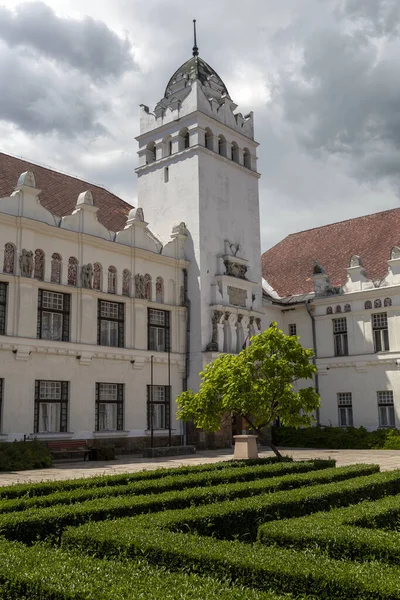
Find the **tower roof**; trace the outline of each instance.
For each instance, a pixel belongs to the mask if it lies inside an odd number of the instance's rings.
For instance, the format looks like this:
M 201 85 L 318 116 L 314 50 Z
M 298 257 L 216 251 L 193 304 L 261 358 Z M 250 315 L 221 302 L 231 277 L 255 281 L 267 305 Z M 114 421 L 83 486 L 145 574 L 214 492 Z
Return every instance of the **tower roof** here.
M 214 93 L 216 85 L 221 96 L 225 95 L 230 98 L 229 93 L 223 81 L 212 67 L 196 54 L 182 65 L 173 75 L 170 79 L 165 89 L 164 97 L 167 98 L 174 92 L 174 84 L 182 80 L 186 80 L 188 82 L 198 80 L 203 86 L 214 88 Z

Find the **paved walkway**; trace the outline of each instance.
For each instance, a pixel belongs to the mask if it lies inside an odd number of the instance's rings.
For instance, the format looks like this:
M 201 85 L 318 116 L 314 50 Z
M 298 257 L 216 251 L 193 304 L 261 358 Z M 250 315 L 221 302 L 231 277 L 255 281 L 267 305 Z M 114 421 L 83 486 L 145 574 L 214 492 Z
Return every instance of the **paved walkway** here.
M 31 482 L 38 482 L 46 480 L 56 480 L 73 479 L 98 475 L 108 475 L 167 467 L 212 463 L 233 458 L 232 449 L 199 452 L 195 455 L 164 458 L 146 459 L 135 456 L 125 456 L 113 461 L 86 462 L 82 461 L 64 462 L 56 462 L 53 467 L 45 469 L 0 473 L 0 486 L 9 485 L 14 483 Z M 337 462 L 337 466 L 343 466 L 358 463 L 372 463 L 379 464 L 382 471 L 400 469 L 400 451 L 380 450 L 339 450 L 295 449 L 280 449 L 283 454 L 292 456 L 296 460 L 302 460 L 316 458 L 334 458 Z M 259 455 L 264 457 L 273 455 L 272 451 L 262 451 Z

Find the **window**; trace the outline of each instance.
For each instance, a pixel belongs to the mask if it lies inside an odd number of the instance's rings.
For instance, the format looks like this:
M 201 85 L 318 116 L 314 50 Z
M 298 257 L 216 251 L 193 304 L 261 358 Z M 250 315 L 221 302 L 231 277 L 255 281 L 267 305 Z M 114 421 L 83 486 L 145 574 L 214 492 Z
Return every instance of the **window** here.
M 376 313 L 372 315 L 372 323 L 374 343 L 374 352 L 389 351 L 389 340 L 388 331 L 387 312 L 384 313 Z
M 368 300 L 366 301 L 365 301 L 364 305 L 364 309 L 366 309 L 367 310 L 372 308 L 372 302 Z
M 170 425 L 170 386 L 152 385 L 147 385 L 147 429 L 157 429 L 155 430 L 169 429 Z
M 40 339 L 60 341 L 69 341 L 70 305 L 70 294 L 57 293 L 43 290 L 39 290 L 38 295 L 37 337 Z
M 164 170 L 164 181 L 166 184 L 169 180 L 169 167 L 165 167 Z
M 169 312 L 155 309 L 148 309 L 148 350 L 164 352 L 167 351 L 170 341 Z
M 7 298 L 7 286 L 8 284 L 4 282 L 0 282 L 0 335 L 6 335 L 6 318 Z
M 115 383 L 96 383 L 96 416 L 95 431 L 112 431 L 123 430 L 123 412 L 124 390 L 124 385 Z
M 184 147 L 185 149 L 190 147 L 190 137 L 189 132 L 188 130 L 185 134 L 184 139 Z
M 353 425 L 352 397 L 352 393 L 348 392 L 339 393 L 337 394 L 339 417 L 339 427 L 352 427 Z
M 124 347 L 124 304 L 121 303 L 98 300 L 98 344 L 103 346 Z
M 208 128 L 206 128 L 205 133 L 205 147 L 208 149 L 213 150 L 213 135 L 212 131 Z
M 344 316 L 343 318 L 333 319 L 334 348 L 335 356 L 348 356 L 348 349 L 347 326 L 347 320 Z
M 56 381 L 42 380 L 40 381 L 35 381 L 35 399 L 34 422 L 34 433 L 46 433 L 67 432 L 68 402 L 68 382 L 64 381 Z
M 246 148 L 244 148 L 243 155 L 243 163 L 246 168 L 251 169 L 251 156 L 249 150 Z
M 50 278 L 51 282 L 60 284 L 61 282 L 61 268 L 62 260 L 60 254 L 56 253 L 55 252 L 52 256 L 51 267 L 51 276 Z
M 296 336 L 297 334 L 297 328 L 296 324 L 289 324 L 289 336 Z
M 379 419 L 379 427 L 395 427 L 395 417 L 394 408 L 393 391 L 389 390 L 384 391 L 378 391 L 377 394 L 378 407 Z

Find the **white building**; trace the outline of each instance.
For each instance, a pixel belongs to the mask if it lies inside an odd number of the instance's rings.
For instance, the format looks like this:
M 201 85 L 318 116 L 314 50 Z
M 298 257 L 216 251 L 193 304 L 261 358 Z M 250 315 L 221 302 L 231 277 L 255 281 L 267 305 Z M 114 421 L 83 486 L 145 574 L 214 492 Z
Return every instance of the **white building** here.
M 154 405 L 153 427 L 155 436 L 180 440 L 182 425 L 176 419 L 174 398 L 184 389 L 198 386 L 200 370 L 220 351 L 237 352 L 248 337 L 262 330 L 262 299 L 256 143 L 253 136 L 253 115 L 241 116 L 221 79 L 199 56 L 195 46 L 192 57 L 174 74 L 153 113 L 142 105 L 139 141 L 138 208 L 131 207 L 105 189 L 6 155 L 0 155 L 0 400 L 0 440 L 20 439 L 29 434 L 42 439 L 112 439 L 117 446 L 128 451 L 150 444 L 150 398 Z M 221 434 L 219 443 L 231 442 L 229 432 Z
M 318 375 L 314 382 L 323 399 L 318 418 L 322 424 L 389 426 L 400 424 L 400 249 L 400 209 L 294 234 L 264 253 L 261 262 L 257 160 L 252 113 L 242 116 L 220 77 L 199 57 L 196 45 L 192 57 L 170 78 L 163 97 L 152 112 L 145 105 L 141 107 L 138 178 L 138 205 L 135 209 L 102 187 L 0 153 L 0 442 L 34 435 L 41 439 L 112 440 L 123 451 L 133 451 L 149 445 L 152 432 L 158 443 L 185 441 L 186 433 L 176 418 L 175 398 L 183 389 L 198 387 L 200 370 L 220 352 L 238 352 L 249 338 L 276 320 L 286 333 L 299 335 L 304 347 L 315 347 Z M 231 438 L 228 426 L 212 443 L 229 445 Z M 188 442 L 199 441 L 194 431 L 188 430 Z

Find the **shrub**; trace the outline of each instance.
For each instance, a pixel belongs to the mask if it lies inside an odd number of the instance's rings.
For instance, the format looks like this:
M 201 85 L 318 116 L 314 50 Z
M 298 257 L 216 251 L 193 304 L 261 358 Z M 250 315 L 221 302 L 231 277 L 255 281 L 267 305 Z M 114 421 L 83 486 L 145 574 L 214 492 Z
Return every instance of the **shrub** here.
M 8 471 L 23 470 L 45 468 L 51 466 L 52 460 L 49 450 L 45 444 L 36 440 L 31 441 L 24 441 L 4 442 L 0 443 L 0 471 Z
M 182 491 L 175 491 L 154 495 L 108 497 L 65 505 L 57 505 L 46 508 L 34 508 L 25 511 L 8 513 L 0 515 L 0 533 L 9 539 L 31 543 L 37 539 L 44 539 L 52 535 L 59 535 L 66 526 L 80 524 L 90 520 L 97 521 L 137 514 L 161 511 L 168 509 L 183 509 L 190 506 L 220 502 L 214 506 L 219 508 L 228 505 L 235 512 L 235 503 L 222 501 L 235 498 L 245 498 L 237 502 L 248 503 L 255 499 L 250 497 L 274 491 L 285 484 L 285 477 L 268 480 L 223 484 L 219 486 L 194 488 Z M 337 469 L 331 469 L 316 473 L 308 473 L 291 476 L 286 476 L 286 488 L 303 486 L 307 484 L 307 475 L 309 485 L 314 484 L 317 477 L 319 482 L 355 477 L 360 481 L 359 475 L 363 473 L 366 475 L 379 468 L 374 465 L 358 465 Z M 288 492 L 281 492 L 262 496 L 267 502 L 266 507 L 273 506 L 271 502 L 274 497 L 285 504 L 285 498 L 291 498 L 295 490 Z M 373 490 L 374 480 L 367 476 L 363 478 L 369 481 Z M 329 488 L 329 485 L 315 487 L 311 489 Z M 388 473 L 385 480 L 391 480 Z M 296 505 L 297 500 L 291 502 Z M 400 473 L 397 478 L 400 482 Z
M 298 429 L 287 427 L 274 427 L 272 431 L 272 439 L 274 444 L 285 447 L 322 448 L 333 449 L 400 449 L 400 433 L 398 430 L 386 429 L 380 429 L 373 431 L 368 431 L 363 427 L 356 428 L 352 427 L 343 428 L 339 427 L 332 427 L 316 426 L 307 428 Z
M 219 598 L 223 600 L 285 600 L 280 596 L 272 592 L 267 593 L 231 586 L 208 577 L 200 577 L 194 574 L 186 574 L 170 573 L 164 569 L 148 565 L 143 561 L 131 561 L 109 562 L 82 556 L 38 544 L 30 548 L 14 542 L 0 541 L 0 597 L 9 600 L 23 600 L 27 599 L 44 600 L 79 600 L 83 598 L 101 600 L 124 600 L 136 598 L 143 600 L 180 600 L 184 598 L 205 599 Z
M 129 484 L 131 482 L 156 480 L 171 475 L 183 475 L 193 473 L 213 472 L 223 470 L 228 467 L 233 468 L 238 468 L 246 466 L 264 465 L 278 463 L 293 463 L 292 457 L 282 457 L 284 460 L 279 460 L 275 457 L 269 457 L 260 459 L 227 461 L 211 464 L 207 464 L 169 468 L 160 468 L 152 470 L 106 476 L 105 475 L 71 480 L 42 482 L 37 484 L 14 484 L 10 486 L 0 487 L 0 498 L 14 498 L 32 496 L 40 496 L 53 493 L 57 491 L 66 491 L 75 489 L 108 486 Z
M 0 500 L 0 513 L 17 511 L 35 507 L 45 507 L 60 504 L 69 504 L 99 498 L 115 496 L 158 494 L 168 491 L 220 484 L 280 477 L 286 474 L 294 474 L 334 467 L 335 461 L 327 460 L 323 461 L 317 461 L 260 465 L 238 468 L 230 468 L 186 475 L 167 475 L 161 479 L 138 481 L 122 485 L 82 488 L 74 490 L 57 492 L 48 495 L 17 498 Z

